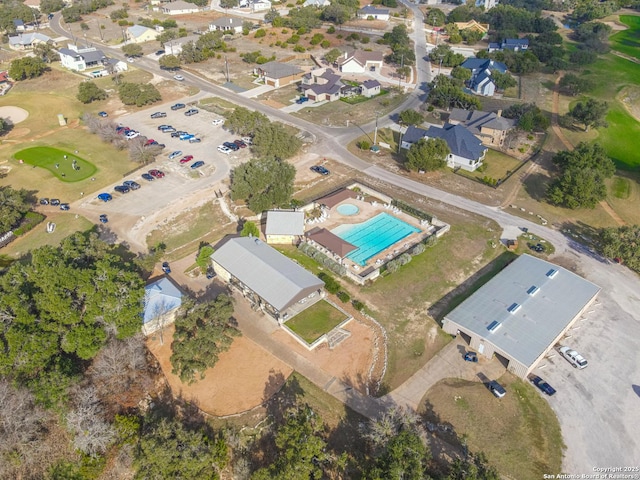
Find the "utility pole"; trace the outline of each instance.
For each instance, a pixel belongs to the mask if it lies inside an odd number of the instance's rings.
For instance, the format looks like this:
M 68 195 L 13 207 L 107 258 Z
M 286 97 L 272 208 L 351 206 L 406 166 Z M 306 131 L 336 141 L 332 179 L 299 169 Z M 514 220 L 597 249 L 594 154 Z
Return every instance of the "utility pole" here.
M 102 27 L 102 26 L 99 21 L 97 23 L 99 32 L 101 37 L 101 41 L 104 42 Z
M 377 137 L 378 123 L 378 119 L 379 113 L 377 110 L 376 113 L 375 127 L 374 134 L 374 142 L 373 140 L 374 147 L 377 143 Z
M 399 90 L 401 87 L 401 82 L 404 64 L 404 54 L 401 54 L 401 69 L 399 75 Z
M 225 62 L 226 74 L 226 78 L 227 82 L 230 82 L 229 73 L 229 69 L 228 64 L 227 57 L 225 54 Z
M 442 74 L 441 73 L 441 69 L 443 61 L 443 59 L 444 55 L 440 54 L 439 57 L 440 61 L 439 62 L 439 68 L 438 75 Z

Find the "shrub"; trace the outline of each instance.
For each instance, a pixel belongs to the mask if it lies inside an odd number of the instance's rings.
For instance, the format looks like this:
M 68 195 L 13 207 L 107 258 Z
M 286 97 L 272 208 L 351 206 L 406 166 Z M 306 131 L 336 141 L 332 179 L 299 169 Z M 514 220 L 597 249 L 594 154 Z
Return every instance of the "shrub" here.
M 331 26 L 327 29 L 327 33 L 331 34 L 335 33 L 336 30 L 334 26 L 333 25 Z
M 320 33 L 315 33 L 310 41 L 311 46 L 312 45 L 317 45 L 321 43 L 325 36 Z
M 364 303 L 356 299 L 353 299 L 352 302 L 353 307 L 358 311 L 363 311 L 365 306 Z
M 255 38 L 261 38 L 266 36 L 266 32 L 265 29 L 259 29 L 255 32 L 254 37 Z
M 301 27 L 297 30 L 297 34 L 299 35 L 303 35 L 307 33 L 307 29 L 305 27 Z
M 306 48 L 301 45 L 296 45 L 293 49 L 294 52 L 302 53 L 306 51 Z
M 291 37 L 286 40 L 287 43 L 292 44 L 296 44 L 299 42 L 300 38 L 300 36 L 296 34 L 293 34 Z
M 390 273 L 394 273 L 398 270 L 400 265 L 399 264 L 397 260 L 390 260 L 386 265 L 386 270 Z
M 321 47 L 324 48 L 328 48 L 332 45 L 331 44 L 329 41 L 325 39 L 320 44 Z
M 366 140 L 361 140 L 363 141 L 358 142 L 358 147 L 362 150 L 368 150 L 372 147 L 371 146 L 370 142 Z
M 407 253 L 403 253 L 398 259 L 399 264 L 402 266 L 408 264 L 411 260 L 412 259 L 411 255 Z
M 419 243 L 412 248 L 411 253 L 414 256 L 418 255 L 424 252 L 426 247 L 425 246 L 424 244 L 420 243 Z
M 370 38 L 366 36 L 362 36 L 360 40 L 361 43 L 364 44 L 368 44 L 370 42 Z
M 337 294 L 338 298 L 344 303 L 345 303 L 349 302 L 350 298 L 350 296 L 347 292 L 341 291 L 340 290 Z
M 433 216 L 400 200 L 392 200 L 392 205 L 396 206 L 405 212 L 417 218 L 431 222 L 433 220 Z
M 482 172 L 486 171 L 488 164 L 487 166 L 487 162 L 483 162 L 477 169 L 477 171 L 482 173 Z
M 318 278 L 319 278 L 325 283 L 325 287 L 326 291 L 332 294 L 336 294 L 340 291 L 341 285 L 331 276 L 326 273 L 322 272 L 318 274 Z

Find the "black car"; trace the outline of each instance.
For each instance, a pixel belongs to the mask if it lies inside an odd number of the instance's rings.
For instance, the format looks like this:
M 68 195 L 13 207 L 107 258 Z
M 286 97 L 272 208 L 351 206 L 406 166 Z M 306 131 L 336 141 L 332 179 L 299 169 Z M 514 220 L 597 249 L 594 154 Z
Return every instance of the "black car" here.
M 203 161 L 196 161 L 189 167 L 192 169 L 196 169 L 204 165 L 205 162 Z
M 167 128 L 172 128 L 172 126 L 164 124 L 157 126 L 158 131 L 159 130 L 163 130 Z
M 530 381 L 544 393 L 550 396 L 554 395 L 556 392 L 556 390 L 548 384 L 548 383 L 538 376 L 533 375 L 530 377 Z
M 137 182 L 130 180 L 126 180 L 128 181 L 123 182 L 123 186 L 125 186 L 132 190 L 136 190 L 140 188 L 141 186 Z
M 60 205 L 60 209 L 64 211 L 66 211 L 70 210 L 70 207 L 68 203 L 61 203 Z
M 495 396 L 498 398 L 502 398 L 506 395 L 506 391 L 503 386 L 498 383 L 496 380 L 489 382 L 488 386 L 490 390 L 493 394 Z
M 163 262 L 162 265 L 162 271 L 166 274 L 172 273 L 168 262 Z
M 239 148 L 235 143 L 229 142 L 224 142 L 223 145 L 228 148 L 234 151 L 240 150 L 239 149 Z
M 329 175 L 330 171 L 324 167 L 322 166 L 316 165 L 311 167 L 311 170 L 317 173 L 324 175 Z
M 176 131 L 172 132 L 171 133 L 171 137 L 174 138 L 180 137 L 184 132 Z
M 50 203 L 52 206 L 56 206 L 60 205 L 60 200 L 58 199 L 53 199 L 53 197 L 50 201 Z
M 186 105 L 182 103 L 177 103 L 171 106 L 171 110 L 176 110 L 181 109 L 186 107 Z
M 164 112 L 156 112 L 150 115 L 152 119 L 159 118 L 163 118 L 167 116 L 168 115 Z
M 154 179 L 155 178 L 151 175 L 147 173 L 143 173 L 141 176 L 144 180 L 149 181 L 153 181 Z
M 114 187 L 114 190 L 117 192 L 125 194 L 130 192 L 130 188 L 124 185 L 118 185 Z
M 155 52 L 156 56 L 160 56 L 165 54 L 165 50 L 159 50 Z
M 187 116 L 191 116 L 199 113 L 199 110 L 194 108 L 192 108 L 188 110 L 183 113 Z
M 48 205 L 49 203 L 49 199 L 47 198 L 41 198 L 39 201 L 40 204 L 43 205 Z

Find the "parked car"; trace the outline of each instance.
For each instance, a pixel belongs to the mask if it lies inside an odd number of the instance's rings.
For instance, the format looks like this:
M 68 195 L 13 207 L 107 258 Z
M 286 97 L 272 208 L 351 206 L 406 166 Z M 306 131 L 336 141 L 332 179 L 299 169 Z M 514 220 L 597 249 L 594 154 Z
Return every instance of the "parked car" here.
M 123 185 L 131 189 L 132 190 L 136 190 L 140 188 L 142 186 L 136 182 L 132 180 L 128 180 L 123 182 Z
M 223 145 L 221 145 L 217 147 L 217 150 L 222 153 L 227 154 L 231 153 L 231 149 L 230 149 Z
M 164 118 L 168 115 L 164 112 L 156 112 L 150 115 L 152 119 L 160 118 Z
M 240 148 L 245 148 L 247 147 L 246 143 L 241 140 L 234 140 L 234 142 L 232 142 Z
M 478 358 L 476 352 L 475 352 L 470 351 L 465 353 L 464 358 L 465 361 L 476 363 L 478 362 Z
M 587 360 L 581 355 L 576 351 L 567 346 L 561 346 L 559 350 L 560 354 L 570 363 L 571 363 L 574 368 L 584 369 L 588 364 Z
M 191 116 L 199 113 L 199 110 L 195 108 L 192 108 L 188 110 L 183 113 L 187 116 Z
M 104 111 L 102 111 L 98 113 L 99 116 L 105 118 L 103 117 L 108 117 L 108 113 Z
M 171 272 L 170 266 L 168 262 L 163 262 L 162 265 L 162 271 L 166 274 L 172 273 Z
M 163 49 L 156 51 L 155 54 L 156 56 L 160 56 L 165 54 L 165 50 L 161 50 Z
M 139 136 L 140 134 L 139 132 L 132 130 L 130 130 L 130 131 L 126 133 L 126 137 L 129 141 L 130 140 Z
M 50 201 L 50 205 L 55 206 L 56 206 L 60 205 L 60 201 L 61 200 L 52 198 Z
M 538 253 L 541 253 L 545 251 L 544 247 L 541 243 L 537 243 L 536 245 L 531 244 L 530 246 L 529 244 L 529 248 Z
M 200 143 L 201 141 L 201 139 L 197 137 L 194 137 L 189 139 L 189 143 Z
M 157 126 L 157 129 L 161 131 L 167 128 L 172 128 L 172 126 L 164 124 Z
M 70 210 L 70 205 L 67 203 L 61 203 L 59 207 L 60 207 L 61 210 L 66 211 Z
M 140 176 L 147 181 L 153 181 L 154 179 L 154 177 L 148 173 L 144 173 Z
M 145 146 L 148 146 L 153 145 L 159 143 L 153 139 L 149 139 L 145 141 Z
M 529 377 L 530 381 L 544 393 L 550 396 L 554 395 L 556 392 L 556 390 L 548 384 L 548 383 L 538 376 L 533 375 Z
M 235 151 L 239 150 L 239 148 L 235 143 L 229 142 L 224 142 L 223 145 L 233 151 Z
M 224 120 L 222 119 L 217 119 L 212 121 L 212 125 L 216 126 L 220 126 L 224 124 Z
M 124 194 L 129 193 L 130 189 L 130 188 L 124 185 L 118 185 L 114 187 L 114 190 L 120 193 Z
M 180 159 L 180 164 L 184 164 L 189 162 L 190 161 L 194 159 L 193 155 L 188 155 Z
M 49 203 L 49 199 L 47 198 L 41 198 L 39 201 L 40 205 L 48 205 Z
M 189 167 L 192 169 L 196 169 L 204 165 L 205 162 L 203 161 L 196 161 Z
M 195 138 L 195 135 L 187 133 L 179 136 L 179 138 L 181 141 L 190 140 L 191 138 Z
M 493 395 L 497 397 L 497 398 L 501 398 L 505 396 L 506 395 L 506 391 L 503 386 L 501 386 L 496 380 L 489 382 L 489 388 Z
M 298 104 L 302 104 L 308 101 L 309 99 L 308 97 L 302 96 L 300 98 L 296 100 L 297 105 Z
M 241 140 L 248 145 L 252 145 L 253 144 L 253 140 L 252 137 L 246 136 L 247 137 L 242 137 Z
M 99 221 L 102 223 L 108 223 L 108 218 L 106 214 L 101 214 L 99 217 Z
M 168 158 L 171 160 L 178 157 L 178 156 L 182 155 L 182 151 L 178 150 L 176 151 L 174 151 L 170 154 L 169 154 Z
M 160 130 L 164 133 L 169 133 L 176 132 L 176 130 L 175 128 L 171 126 L 168 126 Z
M 112 200 L 112 195 L 108 193 L 100 193 L 97 197 L 98 199 L 104 201 L 102 202 L 107 202 Z
M 171 110 L 176 110 L 181 109 L 186 107 L 186 105 L 182 103 L 177 103 L 171 106 Z
M 311 170 L 317 173 L 324 175 L 329 175 L 330 171 L 324 167 L 322 166 L 316 165 L 311 167 Z
M 176 74 L 173 78 L 178 81 L 184 81 L 184 77 L 182 75 Z
M 148 171 L 148 174 L 155 178 L 162 178 L 166 175 L 162 171 L 155 169 Z

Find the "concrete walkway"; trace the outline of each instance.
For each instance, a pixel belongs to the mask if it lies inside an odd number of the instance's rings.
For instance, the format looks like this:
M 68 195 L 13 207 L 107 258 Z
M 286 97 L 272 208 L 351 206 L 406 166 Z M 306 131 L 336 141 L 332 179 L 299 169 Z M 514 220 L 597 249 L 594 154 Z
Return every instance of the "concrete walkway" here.
M 262 85 L 257 87 L 238 93 L 238 95 L 246 98 L 254 98 L 270 91 L 274 90 L 274 87 L 269 85 Z

